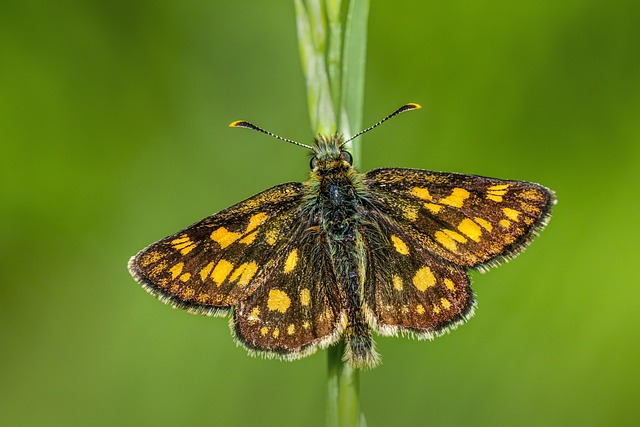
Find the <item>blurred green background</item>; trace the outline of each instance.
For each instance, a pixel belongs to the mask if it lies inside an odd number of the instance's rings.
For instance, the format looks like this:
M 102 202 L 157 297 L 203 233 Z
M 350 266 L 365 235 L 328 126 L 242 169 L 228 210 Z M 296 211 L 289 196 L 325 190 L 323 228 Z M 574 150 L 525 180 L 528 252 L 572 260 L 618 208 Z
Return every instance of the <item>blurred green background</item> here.
M 230 121 L 243 118 L 300 142 L 311 142 L 304 83 L 300 66 L 291 1 L 63 1 L 4 0 L 0 9 L 0 335 L 0 424 L 6 426 L 59 425 L 324 425 L 325 351 L 293 363 L 254 359 L 232 343 L 226 319 L 199 317 L 171 309 L 145 293 L 125 270 L 128 258 L 144 246 L 272 185 L 307 178 L 307 152 L 258 134 L 226 127 Z M 479 307 L 474 318 L 454 333 L 430 342 L 377 338 L 384 365 L 362 375 L 362 406 L 369 425 L 492 426 L 638 425 L 640 371 L 640 290 L 637 267 L 640 201 L 640 4 L 636 1 L 472 1 L 415 1 L 372 2 L 364 122 L 370 124 L 404 102 L 420 102 L 425 108 L 394 120 L 363 138 L 363 170 L 391 165 L 471 173 L 539 182 L 557 191 L 559 202 L 549 226 L 523 256 L 485 275 L 473 274 Z

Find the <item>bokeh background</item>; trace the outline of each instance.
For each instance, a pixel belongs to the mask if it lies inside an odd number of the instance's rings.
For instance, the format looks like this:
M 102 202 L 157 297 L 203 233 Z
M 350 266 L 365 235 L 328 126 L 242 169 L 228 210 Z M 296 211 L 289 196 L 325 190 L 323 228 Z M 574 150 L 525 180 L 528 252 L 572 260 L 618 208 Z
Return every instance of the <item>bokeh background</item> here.
M 304 143 L 311 139 L 291 1 L 62 1 L 3 0 L 0 23 L 0 424 L 5 426 L 106 425 L 324 425 L 325 350 L 295 364 L 251 358 L 231 340 L 226 319 L 199 317 L 171 309 L 145 293 L 126 272 L 127 259 L 145 245 L 268 187 L 308 176 L 307 152 L 258 134 L 226 127 L 231 120 L 246 119 Z M 540 182 L 556 191 L 559 201 L 550 225 L 521 257 L 485 275 L 473 274 L 479 306 L 475 318 L 454 333 L 428 343 L 396 338 L 376 339 L 385 364 L 361 376 L 362 407 L 370 425 L 493 426 L 638 425 L 640 372 L 640 289 L 637 270 L 640 199 L 640 4 L 636 1 L 413 1 L 372 2 L 364 122 L 370 124 L 404 102 L 419 102 L 426 108 L 397 118 L 363 138 L 362 169 L 396 166 L 463 172 Z

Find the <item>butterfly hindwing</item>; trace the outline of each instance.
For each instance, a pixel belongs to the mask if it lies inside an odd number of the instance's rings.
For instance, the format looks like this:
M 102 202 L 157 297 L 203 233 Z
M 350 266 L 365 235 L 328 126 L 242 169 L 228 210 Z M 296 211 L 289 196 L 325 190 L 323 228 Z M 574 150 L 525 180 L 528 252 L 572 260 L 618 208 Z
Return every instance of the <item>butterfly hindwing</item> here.
M 335 342 L 340 336 L 345 326 L 336 282 L 328 255 L 322 248 L 318 235 L 307 231 L 305 224 L 301 224 L 291 242 L 279 252 L 274 263 L 265 274 L 262 285 L 250 295 L 240 301 L 234 313 L 233 328 L 236 339 L 246 347 L 262 355 L 283 357 L 289 359 L 295 359 L 314 352 L 318 346 L 323 347 Z
M 198 313 L 220 315 L 227 314 L 231 306 L 236 305 L 240 297 L 251 290 L 263 277 L 279 248 L 291 239 L 291 229 L 297 218 L 297 209 L 301 196 L 302 183 L 287 183 L 269 189 L 205 219 L 173 235 L 163 239 L 142 250 L 129 261 L 129 270 L 139 283 L 148 291 L 166 303 Z
M 429 253 L 463 267 L 481 267 L 514 256 L 534 237 L 535 233 L 546 225 L 555 197 L 552 191 L 540 185 L 526 182 L 501 180 L 470 175 L 395 168 L 373 170 L 366 174 L 363 182 L 383 213 L 393 219 L 420 245 L 427 249 Z
M 451 263 L 434 256 L 415 239 L 396 224 L 378 212 L 371 212 L 377 227 L 366 227 L 364 234 L 368 257 L 365 287 L 365 304 L 371 324 L 378 333 L 384 335 L 396 335 L 400 333 L 409 333 L 420 338 L 431 338 L 464 321 L 472 315 L 475 303 L 468 276 L 464 270 Z

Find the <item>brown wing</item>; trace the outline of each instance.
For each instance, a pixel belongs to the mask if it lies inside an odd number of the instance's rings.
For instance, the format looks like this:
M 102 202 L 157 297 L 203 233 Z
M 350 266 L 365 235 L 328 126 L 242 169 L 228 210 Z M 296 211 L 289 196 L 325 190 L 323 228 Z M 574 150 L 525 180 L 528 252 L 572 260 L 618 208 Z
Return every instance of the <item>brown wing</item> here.
M 465 267 L 475 267 L 479 269 L 517 255 L 548 222 L 551 208 L 555 201 L 554 192 L 540 185 L 526 182 L 501 180 L 477 176 L 408 169 L 377 169 L 365 174 L 364 184 L 375 197 L 379 209 L 398 223 L 401 228 L 431 254 Z
M 209 315 L 227 315 L 230 307 L 237 304 L 241 296 L 251 290 L 269 270 L 279 249 L 291 240 L 301 197 L 302 183 L 287 183 L 269 189 L 205 219 L 173 235 L 154 243 L 141 251 L 130 260 L 129 269 L 134 278 L 149 292 L 164 302 L 191 312 Z
M 365 288 L 365 304 L 372 325 L 380 334 L 391 335 L 407 332 L 415 334 L 420 338 L 432 338 L 465 321 L 473 314 L 475 302 L 466 270 L 472 267 L 482 270 L 488 266 L 517 255 L 546 224 L 555 200 L 553 192 L 537 184 L 515 181 L 506 181 L 476 176 L 405 169 L 377 169 L 366 174 L 363 182 L 367 190 L 369 201 L 367 216 L 370 221 L 363 229 L 368 261 Z
M 475 303 L 468 276 L 462 267 L 457 266 L 432 254 L 418 241 L 394 222 L 378 212 L 372 211 L 373 222 L 364 228 L 363 236 L 367 250 L 367 265 L 365 287 L 365 306 L 371 326 L 381 335 L 395 335 L 408 332 L 422 339 L 434 337 L 471 317 Z
M 339 294 L 329 255 L 325 253 L 319 236 L 302 224 L 300 228 L 294 233 L 295 237 L 282 250 L 275 261 L 265 273 L 260 285 L 253 293 L 242 298 L 234 314 L 233 329 L 236 339 L 247 348 L 260 355 L 290 359 L 296 359 L 315 352 L 318 347 L 325 347 L 338 340 L 345 326 L 345 317 L 339 301 Z

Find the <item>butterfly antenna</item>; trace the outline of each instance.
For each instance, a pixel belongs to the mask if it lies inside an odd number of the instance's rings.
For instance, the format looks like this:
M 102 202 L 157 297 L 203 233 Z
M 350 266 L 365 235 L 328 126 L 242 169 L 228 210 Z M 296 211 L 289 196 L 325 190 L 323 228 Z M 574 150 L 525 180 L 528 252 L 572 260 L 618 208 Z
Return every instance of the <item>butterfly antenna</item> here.
M 235 121 L 230 124 L 229 127 L 238 127 L 245 128 L 257 131 L 286 142 L 303 147 L 308 149 L 313 150 L 313 147 L 309 146 L 287 138 L 282 137 L 273 133 L 263 129 L 246 121 L 241 120 Z
M 421 105 L 414 103 L 409 103 L 402 106 L 373 125 L 359 132 L 347 140 L 345 143 L 349 142 L 360 136 L 365 133 L 377 127 L 386 121 L 402 113 L 407 111 L 414 110 L 422 108 Z

